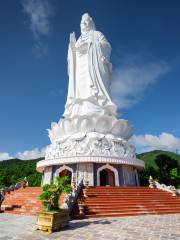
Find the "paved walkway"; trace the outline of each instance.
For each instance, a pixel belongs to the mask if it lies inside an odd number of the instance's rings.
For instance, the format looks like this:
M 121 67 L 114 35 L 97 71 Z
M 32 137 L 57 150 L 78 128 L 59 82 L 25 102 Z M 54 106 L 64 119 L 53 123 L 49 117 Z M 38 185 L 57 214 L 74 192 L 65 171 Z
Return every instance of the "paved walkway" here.
M 180 214 L 166 215 L 150 215 L 130 217 L 115 218 L 111 218 L 83 220 L 74 220 L 70 222 L 69 227 L 59 232 L 48 235 L 35 230 L 35 217 L 25 216 L 21 216 L 9 214 L 0 214 L 0 240 L 49 240 L 94 240 L 152 240 L 180 240 Z

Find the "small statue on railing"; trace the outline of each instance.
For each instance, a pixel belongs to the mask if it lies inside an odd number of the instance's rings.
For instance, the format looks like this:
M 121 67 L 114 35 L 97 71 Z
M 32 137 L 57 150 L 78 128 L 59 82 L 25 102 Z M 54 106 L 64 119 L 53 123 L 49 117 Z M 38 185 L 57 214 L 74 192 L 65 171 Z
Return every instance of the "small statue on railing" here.
M 26 177 L 25 176 L 21 184 L 21 186 L 24 188 L 29 186 L 27 185 L 29 185 Z
M 156 188 L 156 184 L 155 181 L 151 175 L 149 178 L 149 187 L 152 188 Z
M 175 197 L 177 196 L 177 191 L 175 187 L 173 186 L 171 186 L 170 189 L 172 192 L 172 196 Z
M 89 187 L 89 183 L 88 179 L 85 179 L 84 184 L 85 188 L 88 188 Z

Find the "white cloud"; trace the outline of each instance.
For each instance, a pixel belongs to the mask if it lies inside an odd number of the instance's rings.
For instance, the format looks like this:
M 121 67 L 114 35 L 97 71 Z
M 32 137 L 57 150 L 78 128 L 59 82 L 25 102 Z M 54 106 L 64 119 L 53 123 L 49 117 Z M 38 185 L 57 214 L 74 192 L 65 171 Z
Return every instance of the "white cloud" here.
M 4 152 L 0 152 L 0 161 L 12 159 L 13 157 L 8 154 L 10 153 Z
M 27 160 L 34 159 L 42 157 L 46 156 L 45 155 L 46 147 L 45 147 L 41 149 L 35 148 L 31 150 L 26 150 L 23 152 L 19 152 L 13 156 L 12 157 L 9 153 L 5 152 L 0 152 L 0 161 L 14 159 L 12 158 L 17 158 L 23 160 Z
M 50 23 L 50 18 L 53 14 L 52 6 L 51 5 L 49 0 L 22 0 L 22 4 L 24 13 L 29 17 L 29 27 L 33 34 L 33 36 L 35 41 L 34 52 L 37 56 L 41 56 L 46 54 L 47 52 L 47 48 L 43 43 L 40 38 L 42 37 L 40 36 L 47 36 L 49 35 L 51 30 Z
M 49 18 L 52 14 L 52 8 L 48 0 L 22 0 L 23 9 L 25 13 L 29 16 L 30 20 L 30 29 L 33 33 L 35 38 L 39 37 L 39 35 L 48 35 L 50 31 L 50 25 Z
M 16 158 L 23 160 L 34 159 L 38 158 L 43 157 L 45 156 L 45 152 L 46 148 L 38 149 L 39 148 L 35 148 L 31 150 L 27 150 L 23 152 L 19 152 L 16 154 Z
M 131 61 L 122 58 L 121 62 L 118 67 L 115 68 L 112 81 L 111 91 L 113 100 L 117 104 L 120 109 L 124 108 L 128 108 L 132 106 L 141 100 L 143 96 L 144 91 L 153 84 L 157 82 L 160 78 L 160 77 L 166 73 L 170 70 L 170 66 L 166 63 L 162 61 L 160 62 L 146 62 L 141 59 L 132 56 Z
M 180 149 L 180 139 L 169 133 L 162 133 L 158 136 L 152 135 L 151 134 L 139 135 L 135 135 L 132 137 L 132 141 L 136 146 L 139 150 L 140 148 L 142 153 L 143 152 L 155 150 L 160 150 L 175 151 L 179 149 Z

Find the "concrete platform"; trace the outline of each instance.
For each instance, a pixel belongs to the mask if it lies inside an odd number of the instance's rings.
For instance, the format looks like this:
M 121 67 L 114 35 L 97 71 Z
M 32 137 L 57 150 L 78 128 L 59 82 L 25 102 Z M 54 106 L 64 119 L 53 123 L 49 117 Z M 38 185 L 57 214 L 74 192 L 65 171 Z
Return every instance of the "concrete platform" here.
M 50 235 L 44 234 L 38 231 L 35 231 L 35 223 L 36 217 L 30 216 L 23 216 L 10 214 L 6 214 L 0 213 L 0 240 L 24 240 L 22 239 L 31 240 L 40 240 L 44 239 L 51 240 L 105 240 L 136 240 L 134 239 L 143 240 L 180 240 L 180 214 L 158 215 L 132 216 L 134 217 L 109 218 L 93 219 L 78 220 L 74 220 L 69 223 L 69 227 L 59 232 L 54 233 Z

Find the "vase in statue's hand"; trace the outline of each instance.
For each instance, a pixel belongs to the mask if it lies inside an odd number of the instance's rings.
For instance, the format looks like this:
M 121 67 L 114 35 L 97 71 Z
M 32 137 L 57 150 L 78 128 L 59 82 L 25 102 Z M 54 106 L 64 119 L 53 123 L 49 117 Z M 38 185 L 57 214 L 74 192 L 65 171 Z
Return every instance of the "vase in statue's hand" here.
M 73 32 L 71 33 L 70 34 L 70 47 L 73 49 L 75 49 L 76 40 L 75 33 Z

